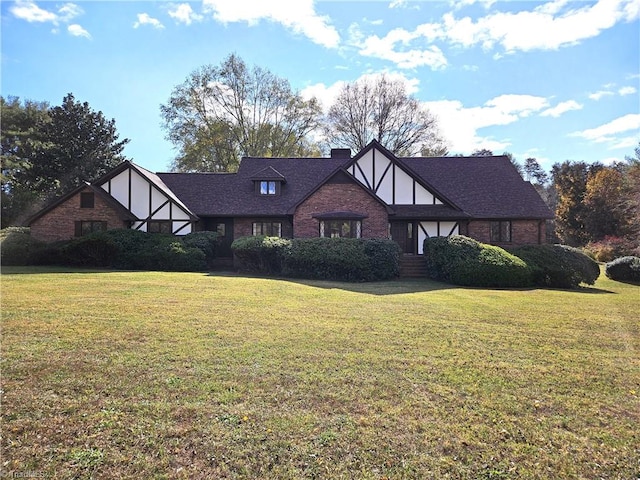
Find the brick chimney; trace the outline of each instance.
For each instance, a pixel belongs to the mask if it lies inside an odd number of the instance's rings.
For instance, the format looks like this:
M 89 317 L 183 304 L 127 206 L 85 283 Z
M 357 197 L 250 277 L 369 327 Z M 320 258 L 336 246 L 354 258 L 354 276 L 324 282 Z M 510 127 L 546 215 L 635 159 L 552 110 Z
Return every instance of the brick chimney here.
M 335 148 L 331 149 L 331 158 L 336 159 L 350 159 L 351 157 L 351 149 L 347 148 Z

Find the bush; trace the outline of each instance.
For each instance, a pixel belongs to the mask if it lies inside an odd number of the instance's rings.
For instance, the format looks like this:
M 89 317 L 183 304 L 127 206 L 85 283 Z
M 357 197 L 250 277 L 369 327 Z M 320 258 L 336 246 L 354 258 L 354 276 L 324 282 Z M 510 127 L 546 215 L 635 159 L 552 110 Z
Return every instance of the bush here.
M 236 239 L 232 244 L 231 248 L 236 258 L 239 269 L 246 271 L 274 275 L 280 274 L 283 269 L 284 258 L 289 254 L 291 246 L 291 241 L 277 237 L 257 236 L 247 236 Z
M 483 244 L 464 236 L 427 238 L 424 243 L 424 249 L 428 273 L 431 278 L 458 285 L 482 287 L 523 287 L 531 285 L 531 272 L 525 262 L 499 247 Z
M 164 235 L 153 235 L 166 238 L 158 238 L 158 241 L 149 246 L 149 248 L 140 254 L 139 260 L 144 270 L 175 271 L 198 271 L 207 270 L 206 257 L 203 251 L 194 247 L 185 247 L 183 243 L 174 237 L 168 240 Z
M 351 281 L 366 281 L 372 279 L 371 265 L 369 259 L 365 253 L 363 244 L 356 239 L 342 238 L 312 238 L 308 239 L 297 239 L 292 242 L 291 254 L 287 257 L 285 265 L 285 275 L 295 277 L 330 280 Z
M 30 229 L 27 227 L 8 227 L 0 231 L 0 263 L 3 265 L 28 265 L 36 262 L 39 250 L 45 245 L 30 236 Z
M 58 249 L 65 265 L 105 267 L 111 266 L 114 258 L 118 252 L 118 248 L 115 242 L 111 239 L 99 233 L 95 233 L 72 240 L 64 244 Z
M 562 245 L 527 245 L 510 250 L 513 254 L 525 261 L 532 271 L 534 285 L 555 288 L 576 288 L 581 283 L 594 284 L 600 273 L 599 264 L 578 249 Z
M 200 231 L 198 232 L 190 233 L 182 237 L 182 241 L 185 247 L 191 247 L 200 249 L 205 254 L 205 258 L 208 265 L 212 264 L 213 260 L 215 260 L 218 241 L 218 236 L 217 232 L 209 231 Z
M 276 237 L 251 236 L 238 238 L 233 242 L 232 247 L 238 266 L 241 270 L 273 275 L 273 274 L 301 278 L 352 281 L 371 281 L 392 278 L 398 274 L 400 249 L 394 241 L 374 239 L 320 238 L 287 240 Z
M 616 259 L 606 264 L 605 271 L 605 275 L 612 280 L 626 282 L 640 282 L 640 257 L 632 256 L 624 256 Z
M 141 270 L 148 269 L 148 261 L 144 258 L 152 247 L 154 242 L 166 238 L 167 243 L 176 237 L 166 235 L 150 234 L 141 231 L 129 229 L 114 229 L 101 232 L 97 235 L 110 240 L 116 245 L 117 251 L 114 256 L 110 265 L 113 268 L 137 270 Z
M 381 239 L 367 239 L 362 241 L 364 242 L 364 250 L 365 254 L 369 259 L 371 271 L 372 279 L 377 280 L 391 279 L 399 275 L 400 258 L 402 251 L 397 242 L 391 240 Z
M 39 245 L 32 255 L 33 263 L 43 265 L 66 265 L 92 267 L 105 267 L 134 270 L 195 271 L 207 270 L 207 254 L 212 255 L 214 251 L 211 243 L 213 239 L 211 232 L 198 232 L 205 235 L 192 234 L 193 236 L 185 241 L 183 237 L 166 234 L 152 234 L 129 229 L 113 229 L 73 239 L 69 241 Z

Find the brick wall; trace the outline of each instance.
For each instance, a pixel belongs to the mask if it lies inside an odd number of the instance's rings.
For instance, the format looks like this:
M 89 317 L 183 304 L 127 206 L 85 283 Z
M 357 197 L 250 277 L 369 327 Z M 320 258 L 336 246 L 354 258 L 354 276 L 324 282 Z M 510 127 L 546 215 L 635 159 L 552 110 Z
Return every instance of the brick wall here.
M 319 237 L 319 220 L 314 215 L 340 211 L 347 211 L 365 214 L 369 217 L 362 219 L 362 238 L 387 238 L 388 232 L 388 217 L 385 207 L 368 194 L 358 185 L 351 183 L 329 183 L 324 185 L 311 196 L 298 206 L 294 214 L 293 225 L 294 236 L 298 238 Z
M 503 244 L 495 243 L 498 245 L 523 245 L 544 243 L 546 238 L 546 231 L 545 222 L 541 222 L 537 220 L 514 220 L 512 223 L 512 242 L 509 244 Z M 466 235 L 479 241 L 485 243 L 491 243 L 490 230 L 491 221 L 478 220 L 469 222 Z
M 75 235 L 75 221 L 107 221 L 107 229 L 126 228 L 126 223 L 111 206 L 106 203 L 99 195 L 94 195 L 94 208 L 80 208 L 80 202 L 81 191 L 31 223 L 30 230 L 32 237 L 45 242 L 51 242 L 72 239 Z M 81 192 L 92 192 L 92 190 L 88 187 Z

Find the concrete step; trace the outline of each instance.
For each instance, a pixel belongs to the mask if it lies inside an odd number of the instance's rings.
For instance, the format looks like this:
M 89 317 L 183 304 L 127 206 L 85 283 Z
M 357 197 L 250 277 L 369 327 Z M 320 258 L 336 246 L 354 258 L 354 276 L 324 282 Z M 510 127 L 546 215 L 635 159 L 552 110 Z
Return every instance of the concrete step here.
M 419 255 L 408 255 L 402 257 L 400 261 L 400 277 L 422 277 L 426 276 L 427 270 L 425 261 L 423 256 Z

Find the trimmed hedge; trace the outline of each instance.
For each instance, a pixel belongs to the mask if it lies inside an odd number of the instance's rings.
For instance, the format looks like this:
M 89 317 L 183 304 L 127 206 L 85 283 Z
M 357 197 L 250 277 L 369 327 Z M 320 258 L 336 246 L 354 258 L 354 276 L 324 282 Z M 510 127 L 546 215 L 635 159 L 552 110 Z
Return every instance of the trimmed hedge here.
M 392 278 L 398 275 L 400 248 L 394 241 L 380 239 L 318 238 L 288 240 L 275 237 L 256 236 L 239 238 L 233 242 L 232 249 L 241 270 L 266 274 L 302 278 L 348 281 L 372 281 Z
M 208 265 L 211 266 L 217 255 L 218 237 L 219 239 L 218 233 L 213 231 L 200 231 L 183 235 L 185 236 L 180 237 L 184 246 L 187 247 L 196 248 L 202 251 L 205 255 L 205 259 Z
M 524 261 L 499 247 L 480 243 L 473 239 L 463 236 L 427 238 L 423 243 L 428 274 L 431 278 L 453 284 L 465 286 L 486 287 L 525 287 L 531 285 L 531 274 L 530 270 Z
M 632 256 L 624 256 L 616 259 L 606 264 L 605 271 L 605 275 L 612 280 L 626 282 L 640 282 L 640 257 Z
M 208 264 L 215 256 L 217 234 L 213 232 L 198 232 L 182 236 L 151 234 L 129 229 L 116 229 L 92 234 L 67 241 L 45 244 L 33 240 L 26 232 L 4 229 L 2 236 L 2 262 L 7 265 L 28 264 L 51 265 L 65 265 L 91 267 L 104 267 L 134 270 L 193 271 L 206 271 Z M 8 238 L 13 239 L 7 243 Z
M 284 258 L 289 254 L 291 247 L 291 240 L 276 237 L 260 236 L 244 236 L 233 241 L 231 248 L 236 258 L 238 269 L 245 271 L 273 275 L 277 275 L 281 273 L 283 268 Z
M 600 274 L 600 269 L 598 263 L 580 250 L 575 248 L 563 245 L 529 245 L 515 248 L 511 250 L 513 254 L 525 261 L 531 270 L 533 285 L 554 288 L 573 288 L 578 286 L 582 283 L 593 285 Z

